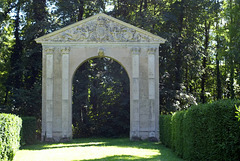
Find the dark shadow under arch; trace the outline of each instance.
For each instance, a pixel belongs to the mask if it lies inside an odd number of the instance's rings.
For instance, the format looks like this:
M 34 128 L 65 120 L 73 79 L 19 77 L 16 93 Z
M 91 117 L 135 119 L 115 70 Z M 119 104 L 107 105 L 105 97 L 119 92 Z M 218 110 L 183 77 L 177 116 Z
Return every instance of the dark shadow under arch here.
M 77 138 L 80 137 L 89 137 L 93 136 L 112 137 L 127 136 L 129 135 L 130 121 L 130 84 L 128 74 L 122 65 L 121 65 L 115 60 L 108 57 L 95 57 L 86 60 L 77 68 L 73 76 L 72 81 L 72 113 L 73 133 L 73 137 Z

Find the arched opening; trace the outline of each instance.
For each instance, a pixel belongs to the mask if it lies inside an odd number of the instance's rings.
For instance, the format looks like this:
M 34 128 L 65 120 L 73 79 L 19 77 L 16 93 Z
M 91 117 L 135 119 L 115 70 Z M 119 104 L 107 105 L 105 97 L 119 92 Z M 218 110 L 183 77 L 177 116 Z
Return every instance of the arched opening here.
M 73 134 L 73 138 L 88 137 L 98 136 L 103 137 L 113 137 L 128 136 L 130 127 L 130 91 L 129 78 L 127 73 L 123 67 L 116 61 L 108 57 L 95 57 L 87 60 L 78 67 L 73 77 L 72 82 L 72 114 Z

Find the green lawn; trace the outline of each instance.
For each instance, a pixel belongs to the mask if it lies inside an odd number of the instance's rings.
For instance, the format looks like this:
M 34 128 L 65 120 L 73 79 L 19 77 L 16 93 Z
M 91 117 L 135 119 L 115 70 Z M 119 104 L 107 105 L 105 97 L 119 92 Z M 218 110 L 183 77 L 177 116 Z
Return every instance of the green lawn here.
M 13 161 L 76 161 L 80 160 L 93 161 L 112 161 L 119 160 L 126 161 L 130 160 L 139 161 L 183 161 L 179 158 L 170 150 L 159 143 L 148 142 L 144 141 L 132 142 L 128 138 L 114 139 L 105 139 L 86 138 L 74 140 L 68 143 L 48 144 L 40 144 L 22 147 L 17 153 Z

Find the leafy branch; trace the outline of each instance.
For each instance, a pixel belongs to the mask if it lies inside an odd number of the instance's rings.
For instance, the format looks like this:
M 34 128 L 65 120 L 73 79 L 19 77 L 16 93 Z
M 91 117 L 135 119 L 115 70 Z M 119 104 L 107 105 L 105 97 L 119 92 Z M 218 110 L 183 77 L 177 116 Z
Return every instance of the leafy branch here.
M 238 108 L 236 105 L 236 111 L 237 109 L 236 113 L 237 115 L 236 116 L 240 122 L 240 105 Z

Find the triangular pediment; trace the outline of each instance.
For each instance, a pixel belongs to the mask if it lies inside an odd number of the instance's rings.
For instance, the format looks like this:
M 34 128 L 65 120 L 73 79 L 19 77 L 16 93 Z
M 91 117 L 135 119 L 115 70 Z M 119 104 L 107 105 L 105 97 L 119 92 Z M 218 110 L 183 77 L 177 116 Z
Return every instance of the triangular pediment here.
M 73 24 L 51 33 L 36 39 L 36 42 L 41 43 L 103 43 L 107 42 L 114 43 L 121 43 L 125 42 L 132 43 L 164 43 L 166 40 L 158 36 L 152 34 L 146 31 L 124 22 L 112 17 L 102 13 L 95 15 L 83 20 Z

